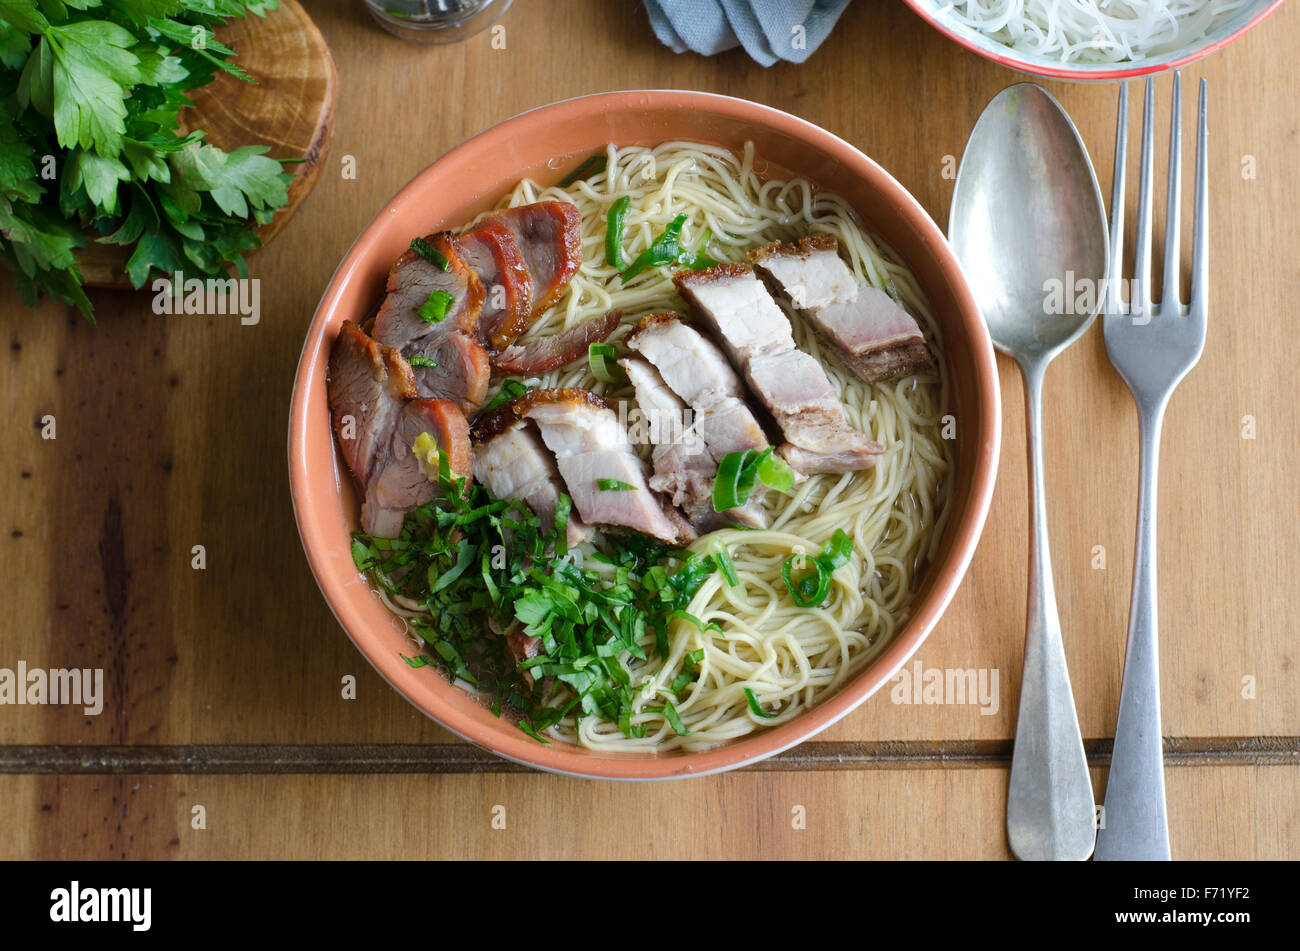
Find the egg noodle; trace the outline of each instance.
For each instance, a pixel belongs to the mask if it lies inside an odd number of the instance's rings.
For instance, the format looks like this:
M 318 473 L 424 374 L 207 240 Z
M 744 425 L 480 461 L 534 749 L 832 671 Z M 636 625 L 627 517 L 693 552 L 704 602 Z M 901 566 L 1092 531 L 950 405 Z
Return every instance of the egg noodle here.
M 725 546 L 740 582 L 734 587 L 717 571 L 699 589 L 687 611 L 710 627 L 706 632 L 686 620 L 674 621 L 667 659 L 655 655 L 653 634 L 643 644 L 647 660 L 624 657 L 634 685 L 641 685 L 641 708 L 630 722 L 645 727 L 644 737 L 626 736 L 615 724 L 594 716 L 565 718 L 542 735 L 605 751 L 659 751 L 703 748 L 796 717 L 845 683 L 892 637 L 909 616 L 918 574 L 932 554 L 946 513 L 951 453 L 941 434 L 948 393 L 941 375 L 917 375 L 870 386 L 855 377 L 789 309 L 798 346 L 821 360 L 852 424 L 887 448 L 873 468 L 857 473 L 813 475 L 786 494 L 770 491 L 763 498 L 772 524 L 765 530 L 723 529 L 697 539 L 690 550 L 707 554 Z M 560 300 L 519 342 L 550 335 L 617 308 L 625 315 L 611 342 L 625 338 L 643 314 L 686 309 L 667 268 L 652 268 L 624 287 L 616 269 L 604 259 L 607 210 L 622 195 L 632 196 L 624 232 L 625 260 L 632 261 L 677 215 L 687 215 L 681 246 L 693 249 L 710 228 L 709 253 L 718 260 L 744 260 L 747 251 L 767 242 L 823 233 L 835 235 L 855 274 L 892 294 L 918 320 L 936 354 L 940 345 L 938 330 L 913 275 L 859 226 L 846 202 L 803 179 L 773 180 L 749 143 L 740 155 L 709 145 L 673 141 L 652 149 L 607 147 L 607 170 L 561 189 L 523 180 L 499 207 L 549 200 L 573 201 L 582 212 L 583 265 Z M 854 557 L 834 573 L 830 595 L 819 608 L 796 607 L 781 576 L 782 563 L 793 554 L 817 555 L 836 529 L 844 529 L 854 541 Z M 523 382 L 532 387 L 588 387 L 629 411 L 635 406 L 629 384 L 603 384 L 592 375 L 585 359 Z M 678 696 L 669 689 L 690 654 L 703 651 L 697 679 Z M 388 602 L 400 613 L 412 617 L 424 610 L 419 603 L 395 597 Z M 688 733 L 679 736 L 661 710 L 670 699 Z M 582 568 L 612 573 L 615 568 L 587 557 Z M 749 688 L 769 719 L 753 712 L 744 689 Z M 576 556 L 596 550 L 585 542 Z M 648 459 L 652 446 L 637 447 Z
M 937 12 L 1016 50 L 1063 62 L 1104 63 L 1131 61 L 1178 50 L 1204 37 L 1225 18 L 1248 5 L 1249 0 L 936 0 Z

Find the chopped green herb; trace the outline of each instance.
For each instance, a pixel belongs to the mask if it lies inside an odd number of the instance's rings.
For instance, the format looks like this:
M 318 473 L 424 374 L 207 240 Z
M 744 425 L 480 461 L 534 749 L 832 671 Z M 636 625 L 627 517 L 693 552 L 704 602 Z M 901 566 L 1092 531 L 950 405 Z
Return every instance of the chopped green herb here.
M 714 546 L 714 554 L 718 561 L 721 571 L 729 586 L 734 587 L 739 584 L 739 580 L 729 553 L 725 545 L 719 543 Z
M 448 271 L 450 267 L 450 262 L 445 256 L 421 237 L 414 237 L 409 247 L 426 260 L 443 271 Z
M 606 478 L 602 478 L 597 480 L 598 489 L 604 491 L 635 491 L 635 486 L 616 479 Z
M 438 289 L 433 291 L 425 302 L 418 310 L 418 316 L 427 323 L 437 323 L 442 321 L 446 318 L 449 307 L 454 300 L 453 296 L 446 291 Z
M 773 719 L 778 715 L 765 712 L 757 700 L 751 688 L 745 687 L 743 689 L 748 701 L 749 706 L 752 712 L 757 716 L 766 719 Z
M 684 214 L 676 217 L 666 226 L 664 232 L 622 272 L 622 279 L 625 284 L 649 268 L 675 264 L 681 251 L 679 242 L 682 229 L 688 217 Z
M 618 271 L 623 272 L 626 266 L 623 254 L 622 246 L 625 221 L 630 205 L 631 195 L 624 195 L 617 199 L 611 206 L 607 216 L 607 223 L 605 241 L 606 261 Z
M 429 659 L 422 655 L 418 655 L 414 658 L 399 653 L 399 657 L 408 664 L 411 668 L 419 669 L 429 665 L 430 663 Z
M 853 541 L 843 529 L 837 529 L 830 540 L 826 542 L 820 555 L 810 559 L 806 556 L 792 555 L 783 562 L 781 572 L 783 580 L 796 604 L 804 608 L 816 607 L 823 603 L 829 594 L 833 572 L 850 561 L 853 549 Z M 794 567 L 801 559 L 810 563 L 811 572 L 803 575 L 797 580 L 793 578 Z
M 713 557 L 669 549 L 641 536 L 627 536 L 585 568 L 566 557 L 564 538 L 572 502 L 563 495 L 553 523 L 544 523 L 520 500 L 493 500 L 481 486 L 452 475 L 443 453 L 439 461 L 440 497 L 408 514 L 398 539 L 355 536 L 352 547 L 354 560 L 385 593 L 413 600 L 430 613 L 409 620 L 412 631 L 428 645 L 429 662 L 447 675 L 474 684 L 488 696 L 497 712 L 509 708 L 521 715 L 520 729 L 545 743 L 541 733 L 567 716 L 595 716 L 616 725 L 629 736 L 644 736 L 645 724 L 633 724 L 640 702 L 640 686 L 634 686 L 626 662 L 645 661 L 649 644 L 661 658 L 669 657 L 669 628 L 679 616 L 700 624 L 684 610 L 718 565 Z M 503 638 L 483 633 L 491 627 L 503 632 L 521 631 L 542 641 L 538 655 L 517 666 Z M 675 709 L 660 711 L 676 731 L 682 723 Z
M 621 382 L 625 377 L 616 361 L 618 351 L 613 345 L 597 342 L 589 345 L 589 367 L 595 379 L 608 383 Z
M 607 157 L 603 152 L 589 157 L 566 176 L 559 183 L 559 187 L 567 187 L 580 180 L 588 179 L 604 171 L 607 166 Z
M 770 446 L 762 450 L 748 449 L 729 453 L 720 461 L 713 491 L 713 509 L 720 513 L 745 504 L 749 499 L 758 480 L 778 491 L 787 492 L 794 487 L 793 472 L 785 461 L 773 455 L 773 450 Z
M 432 369 L 438 367 L 438 363 L 433 359 L 417 355 L 412 355 L 406 359 L 412 368 L 423 368 Z
M 528 387 L 520 381 L 515 379 L 505 379 L 502 384 L 500 391 L 483 407 L 482 412 L 486 413 L 521 397 L 527 393 Z

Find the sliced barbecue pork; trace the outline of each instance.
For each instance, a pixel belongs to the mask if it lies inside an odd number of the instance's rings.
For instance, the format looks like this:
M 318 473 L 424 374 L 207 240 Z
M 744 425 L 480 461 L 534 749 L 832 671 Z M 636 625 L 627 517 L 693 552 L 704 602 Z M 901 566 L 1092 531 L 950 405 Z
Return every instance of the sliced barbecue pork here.
M 465 262 L 477 275 L 485 290 L 485 299 L 479 323 L 480 336 L 491 348 L 503 347 L 528 325 L 532 310 L 532 280 L 514 232 L 498 217 L 486 219 L 458 239 Z
M 644 464 L 631 447 L 626 431 L 607 401 L 588 390 L 577 388 L 534 390 L 510 404 L 517 417 L 531 420 L 537 425 L 546 446 L 552 452 L 575 508 L 586 523 L 624 526 L 673 544 L 694 540 L 687 524 L 671 519 L 647 484 Z
M 334 430 L 346 463 L 363 487 L 370 481 L 381 451 L 386 447 L 406 401 L 416 395 L 415 383 L 410 368 L 396 350 L 378 343 L 361 331 L 357 324 L 347 321 L 342 326 L 331 351 L 327 385 L 328 398 Z
M 790 445 L 779 450 L 799 472 L 846 471 L 869 468 L 884 448 L 850 426 L 844 418 L 843 409 L 820 362 L 795 347 L 789 322 L 752 269 L 742 264 L 728 264 L 702 271 L 678 272 L 673 279 L 687 300 L 712 326 L 760 400 L 768 407 Z
M 539 518 L 547 531 L 552 527 L 564 487 L 552 456 L 542 444 L 533 424 L 516 416 L 508 407 L 503 407 L 477 422 L 474 428 L 473 472 L 476 478 L 495 499 L 518 499 L 526 503 Z M 571 547 L 590 536 L 591 530 L 574 511 L 567 519 L 567 541 Z
M 465 416 L 455 402 L 439 399 L 414 399 L 404 405 L 380 464 L 367 486 L 362 511 L 362 529 L 375 537 L 397 537 L 408 512 L 436 497 L 441 490 L 436 480 L 437 462 L 426 458 L 424 467 L 414 449 L 421 435 L 427 434 L 432 437 L 437 453 L 445 455 L 452 476 L 471 476 L 471 455 L 468 426 Z
M 588 355 L 590 343 L 605 341 L 620 324 L 621 311 L 613 310 L 603 316 L 589 319 L 550 336 L 520 344 L 513 344 L 491 357 L 492 369 L 502 373 L 529 375 L 547 372 Z
M 750 252 L 749 257 L 806 318 L 817 333 L 839 353 L 853 372 L 866 382 L 876 382 L 926 369 L 934 366 L 923 335 L 915 320 L 887 294 L 867 282 L 859 282 L 838 254 L 838 241 L 831 235 L 818 235 L 787 244 L 771 244 Z
M 464 261 L 459 243 L 446 231 L 423 239 L 432 251 L 433 260 L 413 248 L 403 252 L 390 271 L 386 295 L 371 330 L 376 340 L 415 359 L 414 372 L 419 394 L 425 398 L 453 398 L 467 412 L 479 406 L 487 389 L 490 370 L 487 354 L 478 338 L 478 325 L 484 301 L 484 287 L 474 272 Z M 442 316 L 425 307 L 435 294 L 448 296 Z
M 488 321 L 481 329 L 484 339 L 492 350 L 503 350 L 539 316 L 556 302 L 582 263 L 581 216 L 576 206 L 568 202 L 542 201 L 491 213 L 462 236 L 470 245 L 469 253 L 483 283 L 490 288 L 500 286 L 504 289 L 498 301 L 489 301 Z

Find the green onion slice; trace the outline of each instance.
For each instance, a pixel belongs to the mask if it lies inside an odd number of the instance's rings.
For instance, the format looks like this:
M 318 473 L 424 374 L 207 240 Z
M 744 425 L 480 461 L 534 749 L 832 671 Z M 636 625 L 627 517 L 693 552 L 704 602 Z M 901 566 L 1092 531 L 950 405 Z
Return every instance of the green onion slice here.
M 626 267 L 622 249 L 624 225 L 631 201 L 631 195 L 624 195 L 617 199 L 611 206 L 607 216 L 607 224 L 605 240 L 606 262 L 622 273 Z
M 437 368 L 438 364 L 435 360 L 425 357 L 417 355 L 413 355 L 407 358 L 409 365 L 413 368 L 426 368 L 430 369 Z
M 559 187 L 567 187 L 578 181 L 590 178 L 606 169 L 607 165 L 607 157 L 603 152 L 586 159 L 559 182 Z
M 411 240 L 410 248 L 442 271 L 449 271 L 450 263 L 446 257 L 421 237 L 417 237 Z
M 676 217 L 666 227 L 664 231 L 654 243 L 637 257 L 632 264 L 621 274 L 625 284 L 644 271 L 652 267 L 664 266 L 676 263 L 680 252 L 680 235 L 687 218 L 684 214 Z
M 613 345 L 605 343 L 591 343 L 589 347 L 588 357 L 590 370 L 597 380 L 608 383 L 622 382 L 623 374 L 616 361 L 618 351 Z
M 796 581 L 792 578 L 795 562 L 800 556 L 792 555 L 783 562 L 781 572 L 783 580 L 797 606 L 805 608 L 817 607 L 827 598 L 831 584 L 831 572 L 820 558 L 808 559 L 813 572 L 804 575 Z
M 437 323 L 442 321 L 446 318 L 449 306 L 455 300 L 451 294 L 443 290 L 434 290 L 418 311 L 418 316 L 427 323 Z
M 748 701 L 749 706 L 752 712 L 757 716 L 766 719 L 772 719 L 778 715 L 768 713 L 764 711 L 750 688 L 747 687 L 743 689 Z
M 597 480 L 598 489 L 605 491 L 635 491 L 635 486 L 616 479 L 602 478 Z

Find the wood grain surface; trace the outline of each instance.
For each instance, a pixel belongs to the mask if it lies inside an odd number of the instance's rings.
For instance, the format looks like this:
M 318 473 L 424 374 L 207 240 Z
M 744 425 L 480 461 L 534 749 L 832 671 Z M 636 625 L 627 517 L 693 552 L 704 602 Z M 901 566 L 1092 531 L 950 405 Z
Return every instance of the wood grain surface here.
M 533 106 L 585 93 L 635 87 L 694 88 L 741 96 L 793 112 L 849 140 L 890 170 L 939 222 L 947 222 L 954 163 L 981 108 L 1000 88 L 1023 78 L 958 49 L 893 0 L 857 0 L 807 65 L 760 68 L 738 50 L 709 59 L 674 55 L 655 41 L 638 4 L 600 0 L 519 1 L 491 32 L 445 48 L 407 45 L 372 26 L 359 0 L 322 0 L 308 6 L 339 64 L 340 93 L 332 146 L 314 191 L 282 234 L 249 262 L 261 288 L 260 319 L 154 315 L 149 294 L 97 292 L 97 329 L 54 303 L 29 311 L 0 277 L 5 346 L 0 392 L 11 411 L 0 422 L 0 571 L 6 577 L 0 667 L 103 667 L 107 699 L 98 717 L 67 707 L 0 706 L 0 816 L 5 857 L 749 856 L 1005 857 L 1002 810 L 1024 640 L 1026 518 L 1023 402 L 1013 365 L 1002 359 L 1005 439 L 995 498 L 976 558 L 951 608 L 915 658 L 925 668 L 996 671 L 997 704 L 895 704 L 888 686 L 830 731 L 763 770 L 663 786 L 594 784 L 498 769 L 396 696 L 351 646 L 321 599 L 301 552 L 288 495 L 285 452 L 289 391 L 304 332 L 335 265 L 381 204 L 430 161 L 474 132 Z M 1295 638 L 1300 566 L 1300 426 L 1287 322 L 1300 279 L 1300 218 L 1296 213 L 1300 134 L 1295 105 L 1300 6 L 1289 3 L 1256 31 L 1183 75 L 1210 82 L 1213 297 L 1206 354 L 1174 396 L 1165 426 L 1161 492 L 1161 664 L 1172 839 L 1176 858 L 1300 857 L 1300 649 Z M 1136 505 L 1136 419 L 1130 396 L 1107 362 L 1099 325 L 1053 365 L 1047 379 L 1047 484 L 1056 582 L 1070 669 L 1100 801 L 1123 664 Z M 1047 83 L 1078 124 L 1109 193 L 1117 86 Z M 1165 136 L 1170 79 L 1157 80 L 1157 143 Z M 490 828 L 492 806 L 507 806 L 508 830 Z M 192 805 L 206 805 L 208 830 L 191 829 Z M 806 805 L 807 829 L 791 830 L 792 806 Z M 41 438 L 45 417 L 55 417 L 57 439 Z M 1184 127 L 1194 128 L 1194 96 L 1187 97 Z M 203 545 L 206 567 L 192 568 L 194 546 Z M 356 677 L 356 699 L 342 696 L 347 676 Z M 1129 136 L 1137 142 L 1140 88 Z

